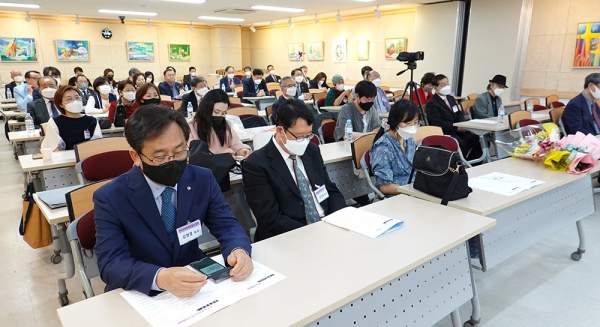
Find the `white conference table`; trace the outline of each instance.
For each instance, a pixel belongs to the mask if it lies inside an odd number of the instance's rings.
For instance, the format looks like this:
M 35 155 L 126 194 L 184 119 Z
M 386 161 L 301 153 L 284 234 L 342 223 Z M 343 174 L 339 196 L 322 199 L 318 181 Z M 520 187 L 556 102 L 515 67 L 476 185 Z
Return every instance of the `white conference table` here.
M 404 196 L 398 196 L 360 209 L 404 220 L 405 224 L 399 229 L 376 239 L 372 239 L 320 222 L 253 244 L 253 259 L 285 276 L 285 279 L 196 323 L 191 326 L 258 326 L 267 327 L 294 326 L 381 326 L 388 322 L 395 326 L 430 326 L 451 313 L 455 327 L 461 326 L 457 308 L 476 296 L 469 263 L 466 241 L 495 225 L 494 220 Z M 148 322 L 118 294 L 124 290 L 118 289 L 57 310 L 63 327 L 88 326 L 149 326 Z
M 15 156 L 15 160 L 19 155 L 39 153 L 39 140 L 41 139 L 40 134 L 41 130 L 36 128 L 31 136 L 26 130 L 20 131 L 12 131 L 8 133 L 9 140 L 12 144 L 13 148 L 13 152 Z

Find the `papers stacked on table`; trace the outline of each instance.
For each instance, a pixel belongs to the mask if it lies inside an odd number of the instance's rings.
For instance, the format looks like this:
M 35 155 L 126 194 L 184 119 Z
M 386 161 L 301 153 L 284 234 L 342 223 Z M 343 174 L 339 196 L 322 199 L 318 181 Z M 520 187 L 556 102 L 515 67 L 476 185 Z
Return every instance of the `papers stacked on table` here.
M 347 207 L 332 214 L 322 219 L 324 222 L 341 228 L 345 230 L 352 231 L 368 237 L 375 238 L 399 228 L 404 222 L 391 218 L 352 207 Z
M 502 173 L 496 172 L 469 179 L 469 185 L 470 187 L 506 196 L 511 196 L 539 185 L 540 185 L 546 182 Z

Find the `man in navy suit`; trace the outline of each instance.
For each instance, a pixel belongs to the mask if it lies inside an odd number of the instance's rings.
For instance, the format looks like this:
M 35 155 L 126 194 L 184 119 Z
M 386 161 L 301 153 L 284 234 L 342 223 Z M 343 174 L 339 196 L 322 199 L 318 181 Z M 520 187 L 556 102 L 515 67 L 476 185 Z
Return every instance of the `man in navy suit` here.
M 234 67 L 231 66 L 227 66 L 225 70 L 226 72 L 226 76 L 221 79 L 219 83 L 219 88 L 223 89 L 223 87 L 225 87 L 224 91 L 227 92 L 233 92 L 235 91 L 235 87 L 239 87 L 242 83 L 239 78 L 235 77 L 234 72 Z
M 261 77 L 263 77 L 263 71 L 260 69 L 254 69 L 252 74 L 252 78 L 245 79 L 243 82 L 243 98 L 250 97 L 258 97 L 265 96 L 269 94 L 265 80 Z M 252 103 L 252 102 L 245 100 L 242 102 L 248 103 Z
M 176 81 L 176 74 L 174 70 L 167 68 L 163 73 L 165 81 L 159 83 L 159 88 L 161 95 L 168 95 L 173 99 L 179 96 L 179 92 L 182 87 L 182 84 Z
M 600 108 L 596 102 L 600 97 L 600 73 L 592 73 L 585 78 L 584 90 L 574 98 L 568 102 L 563 113 L 562 118 L 567 134 L 576 134 L 576 132 L 581 132 L 585 134 L 600 135 Z
M 106 292 L 118 288 L 133 289 L 148 295 L 157 291 L 168 291 L 178 297 L 192 297 L 207 283 L 206 276 L 183 266 L 205 257 L 195 237 L 183 238 L 188 232 L 179 233 L 176 229 L 197 222 L 204 223 L 220 243 L 226 264 L 233 267 L 230 273 L 234 281 L 244 280 L 251 274 L 253 267 L 250 257 L 251 249 L 250 240 L 225 201 L 218 185 L 210 170 L 187 164 L 189 127 L 184 117 L 178 112 L 159 105 L 146 105 L 143 110 L 138 110 L 128 119 L 125 136 L 132 149 L 130 154 L 134 162 L 133 168 L 96 191 L 93 196 L 96 231 L 96 255 L 101 278 L 106 284 Z
M 204 78 L 200 77 L 193 77 L 190 83 L 192 91 L 182 96 L 182 101 L 179 110 L 183 115 L 187 117 L 187 107 L 190 102 L 193 108 L 193 112 L 196 112 L 199 104 L 202 98 L 209 90 L 207 86 L 207 82 Z

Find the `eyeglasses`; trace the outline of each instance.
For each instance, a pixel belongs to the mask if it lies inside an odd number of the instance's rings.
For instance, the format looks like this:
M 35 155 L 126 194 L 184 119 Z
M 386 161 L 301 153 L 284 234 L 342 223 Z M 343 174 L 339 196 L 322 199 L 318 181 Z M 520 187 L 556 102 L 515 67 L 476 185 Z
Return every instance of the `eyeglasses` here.
M 305 140 L 309 140 L 309 141 L 316 135 L 312 133 L 308 135 L 303 137 L 299 137 L 295 135 L 290 131 L 286 129 L 284 131 L 289 133 L 295 138 L 297 142 L 301 142 Z
M 419 127 L 419 122 L 414 122 L 416 123 L 403 123 L 407 126 L 405 127 Z
M 288 85 L 283 86 L 287 88 L 295 87 L 298 85 L 296 84 L 290 84 Z
M 63 103 L 68 104 L 73 102 L 74 101 L 82 101 L 82 97 L 80 96 L 77 96 L 73 97 L 68 97 L 63 100 Z
M 154 157 L 155 158 L 150 158 L 142 153 L 140 151 L 140 154 L 146 158 L 151 162 L 160 165 L 164 163 L 165 164 L 173 160 L 179 161 L 187 159 L 189 155 L 189 151 L 188 149 L 177 152 L 170 156 L 166 155 Z

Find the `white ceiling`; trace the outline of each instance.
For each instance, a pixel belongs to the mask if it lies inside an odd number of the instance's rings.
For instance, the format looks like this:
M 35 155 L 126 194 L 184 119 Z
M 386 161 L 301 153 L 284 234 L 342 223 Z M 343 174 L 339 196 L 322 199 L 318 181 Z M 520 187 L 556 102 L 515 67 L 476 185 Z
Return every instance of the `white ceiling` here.
M 268 0 L 208 0 L 201 4 L 194 4 L 174 2 L 162 0 L 21 0 L 5 0 L 9 2 L 27 3 L 40 5 L 40 9 L 31 9 L 0 7 L 0 11 L 13 11 L 24 12 L 28 10 L 32 14 L 78 15 L 82 18 L 88 17 L 114 19 L 118 21 L 118 14 L 106 14 L 98 13 L 98 9 L 106 9 L 155 12 L 159 14 L 153 17 L 125 15 L 127 20 L 145 20 L 170 22 L 204 24 L 208 25 L 217 24 L 231 24 L 248 26 L 252 23 L 257 25 L 268 24 L 272 20 L 276 23 L 286 22 L 290 18 L 298 20 L 314 19 L 314 13 L 320 18 L 334 17 L 339 9 L 341 16 L 359 13 L 373 12 L 378 4 L 381 10 L 388 10 L 413 7 L 421 3 L 439 2 L 442 0 L 378 0 L 367 2 L 356 0 L 308 0 L 294 1 Z M 256 11 L 251 13 L 237 14 L 216 14 L 215 11 L 225 9 L 241 9 L 250 10 L 253 5 L 262 5 L 301 8 L 307 11 L 300 13 L 291 13 L 267 11 Z M 246 19 L 242 22 L 238 23 L 215 21 L 202 21 L 197 18 L 202 15 L 211 16 L 220 16 Z

